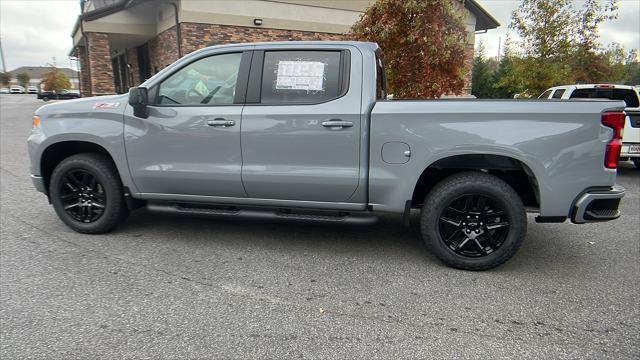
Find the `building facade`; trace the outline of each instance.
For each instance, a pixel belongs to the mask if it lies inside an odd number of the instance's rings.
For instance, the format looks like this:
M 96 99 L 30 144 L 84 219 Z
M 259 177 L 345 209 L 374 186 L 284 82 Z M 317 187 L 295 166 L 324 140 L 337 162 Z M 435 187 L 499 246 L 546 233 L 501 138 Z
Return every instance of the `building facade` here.
M 341 40 L 373 0 L 174 0 L 165 2 L 144 0 L 85 0 L 72 35 L 74 45 L 71 54 L 79 58 L 81 73 L 80 89 L 83 96 L 91 96 L 122 93 L 135 86 L 184 55 L 211 44 L 220 44 L 263 41 L 312 40 Z M 498 22 L 473 0 L 462 0 L 466 11 L 468 75 L 465 84 L 465 93 L 471 93 L 471 64 L 476 32 L 489 30 L 499 26 Z
M 53 67 L 45 66 L 23 66 L 10 71 L 8 72 L 11 76 L 10 86 L 15 85 L 20 85 L 17 78 L 18 74 L 24 73 L 28 75 L 30 79 L 27 86 L 35 86 L 41 89 L 41 83 L 45 75 L 46 74 L 54 69 Z M 71 86 L 71 90 L 75 90 L 79 89 L 79 81 L 80 73 L 69 68 L 56 68 L 65 74 L 69 78 Z

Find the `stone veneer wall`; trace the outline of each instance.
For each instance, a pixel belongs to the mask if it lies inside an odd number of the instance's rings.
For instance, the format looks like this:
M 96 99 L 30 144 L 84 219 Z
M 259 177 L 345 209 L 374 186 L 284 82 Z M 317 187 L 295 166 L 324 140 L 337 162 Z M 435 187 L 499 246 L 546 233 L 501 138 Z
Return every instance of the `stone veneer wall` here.
M 327 33 L 291 30 L 222 25 L 191 23 L 181 23 L 182 51 L 184 55 L 206 46 L 211 42 L 222 44 L 252 42 L 285 41 L 308 40 L 343 40 L 345 35 Z
M 76 55 L 79 59 L 80 65 L 80 71 L 79 76 L 80 78 L 79 85 L 81 96 L 84 97 L 91 96 L 91 84 L 89 70 L 89 65 L 86 47 L 82 46 L 76 49 Z
M 176 37 L 176 31 L 175 26 L 160 33 L 156 37 L 149 41 L 149 52 L 151 72 L 152 75 L 174 62 L 179 58 Z
M 115 94 L 114 75 L 110 55 L 110 48 L 108 38 L 108 34 L 104 33 L 94 33 L 90 32 L 86 34 L 88 42 L 88 63 L 90 79 L 90 91 L 92 96 L 110 94 Z

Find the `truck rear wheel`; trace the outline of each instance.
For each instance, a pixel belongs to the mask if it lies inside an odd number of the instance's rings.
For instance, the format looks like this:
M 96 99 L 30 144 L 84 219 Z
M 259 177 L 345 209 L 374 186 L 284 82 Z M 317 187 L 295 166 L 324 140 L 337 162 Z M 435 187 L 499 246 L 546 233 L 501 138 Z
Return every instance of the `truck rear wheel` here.
M 71 156 L 63 160 L 53 171 L 50 183 L 50 195 L 53 206 L 60 219 L 68 226 L 77 232 L 93 234 L 108 232 L 125 220 L 129 212 L 124 199 L 123 188 L 116 169 L 111 160 L 101 154 L 85 153 Z
M 499 266 L 511 258 L 517 251 L 524 239 L 526 232 L 526 213 L 520 197 L 509 185 L 497 177 L 479 172 L 466 172 L 453 175 L 439 182 L 426 197 L 422 208 L 421 219 L 421 230 L 424 241 L 437 257 L 449 266 L 467 270 L 485 270 Z

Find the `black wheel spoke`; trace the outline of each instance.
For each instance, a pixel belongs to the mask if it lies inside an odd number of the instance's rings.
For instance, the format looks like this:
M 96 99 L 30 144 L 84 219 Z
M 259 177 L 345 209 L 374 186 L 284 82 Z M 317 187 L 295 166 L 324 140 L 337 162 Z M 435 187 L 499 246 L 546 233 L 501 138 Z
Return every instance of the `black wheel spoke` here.
M 478 205 L 477 204 L 477 209 L 480 213 L 484 213 L 486 204 L 486 198 L 482 196 L 479 196 Z
M 487 224 L 486 228 L 489 230 L 493 230 L 505 228 L 509 226 L 509 223 L 507 222 L 498 222 L 500 223 L 495 223 Z
M 440 220 L 455 227 L 459 227 L 461 225 L 462 221 L 457 221 L 441 215 Z
M 62 202 L 64 211 L 77 221 L 85 223 L 90 223 L 99 219 L 104 212 L 107 205 L 107 199 L 102 185 L 96 176 L 89 171 L 84 169 L 73 169 L 63 175 L 61 184 L 59 189 L 60 193 L 59 198 Z
M 491 196 L 484 194 L 466 194 L 457 198 L 442 210 L 438 223 L 438 227 L 442 241 L 453 251 L 460 255 L 470 257 L 480 257 L 489 255 L 499 248 L 505 241 L 510 230 L 509 221 L 507 214 L 498 201 Z

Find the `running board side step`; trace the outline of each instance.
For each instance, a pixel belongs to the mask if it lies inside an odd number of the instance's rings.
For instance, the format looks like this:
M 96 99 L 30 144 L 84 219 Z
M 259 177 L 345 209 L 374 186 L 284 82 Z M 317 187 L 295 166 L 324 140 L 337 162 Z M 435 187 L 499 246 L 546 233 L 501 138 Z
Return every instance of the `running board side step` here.
M 292 209 L 247 208 L 225 207 L 214 207 L 196 206 L 192 207 L 187 204 L 166 204 L 150 203 L 145 207 L 150 211 L 168 214 L 185 215 L 225 219 L 246 219 L 272 221 L 291 221 L 296 222 L 338 224 L 361 225 L 369 225 L 374 224 L 378 221 L 378 217 L 368 213 L 355 213 L 319 211 L 304 211 Z

